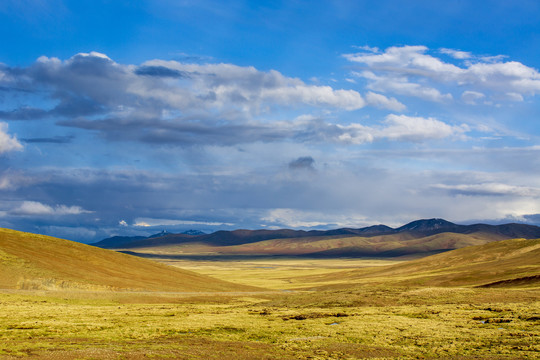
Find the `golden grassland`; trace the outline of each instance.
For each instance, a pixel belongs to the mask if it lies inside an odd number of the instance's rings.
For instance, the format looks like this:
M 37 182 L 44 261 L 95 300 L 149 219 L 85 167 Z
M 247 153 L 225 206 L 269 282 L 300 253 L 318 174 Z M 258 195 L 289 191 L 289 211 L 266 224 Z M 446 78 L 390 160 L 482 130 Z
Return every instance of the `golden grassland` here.
M 322 284 L 343 283 L 343 280 L 336 280 L 333 274 L 340 274 L 344 271 L 351 271 L 361 268 L 368 269 L 395 264 L 402 262 L 398 260 L 384 259 L 318 259 L 283 257 L 246 258 L 242 260 L 202 260 L 196 261 L 184 259 L 173 259 L 164 257 L 158 260 L 169 265 L 203 274 L 219 279 L 226 279 L 230 282 L 276 290 L 288 290 L 321 286 Z M 327 276 L 329 280 L 324 280 Z
M 111 256 L 122 264 L 145 264 L 146 277 L 159 277 L 165 269 L 174 270 L 179 282 L 186 281 L 190 286 L 134 291 L 125 291 L 131 287 L 102 288 L 98 291 L 84 291 L 79 287 L 58 287 L 53 291 L 45 288 L 25 290 L 14 287 L 0 291 L 0 359 L 142 359 L 159 358 L 182 359 L 405 359 L 432 358 L 457 359 L 538 359 L 540 352 L 540 286 L 536 278 L 540 273 L 540 240 L 508 240 L 454 251 L 409 261 L 381 259 L 322 259 L 257 257 L 231 261 L 192 260 L 162 253 L 159 258 L 164 264 L 113 252 L 74 245 L 75 253 L 89 251 L 92 255 L 81 255 L 79 260 L 90 259 L 85 271 L 92 271 L 94 265 L 104 266 L 103 257 Z M 63 257 L 47 258 L 29 250 L 20 245 L 9 245 L 5 235 L 0 235 L 0 270 L 9 269 L 11 275 L 29 268 L 41 277 L 46 270 L 52 276 L 63 276 Z M 46 247 L 55 254 L 62 253 L 65 243 L 45 237 Z M 17 241 L 31 243 L 33 238 L 19 233 Z M 70 280 L 81 284 L 96 278 L 80 278 Z M 479 287 L 502 281 L 508 281 L 492 287 Z M 225 287 L 205 285 L 205 280 L 210 284 L 229 284 Z M 8 232 L 12 244 L 15 235 Z M 192 273 L 199 278 L 184 277 Z M 32 255 L 42 260 L 33 262 Z M 0 271 L 1 279 L 8 274 Z
M 279 294 L 149 294 L 133 294 L 57 292 L 4 292 L 0 294 L 0 358 L 7 359 L 22 357 L 50 359 L 127 359 L 160 358 L 196 359 L 315 359 L 410 358 L 501 359 L 537 358 L 540 351 L 540 306 L 538 289 L 519 290 L 447 288 L 430 288 L 416 289 L 385 287 L 376 287 L 349 291 L 325 291 Z
M 181 269 L 163 265 L 156 262 L 57 238 L 20 232 L 6 229 L 0 229 L 0 288 L 23 289 L 52 289 L 113 290 L 187 291 L 248 291 L 252 289 Z

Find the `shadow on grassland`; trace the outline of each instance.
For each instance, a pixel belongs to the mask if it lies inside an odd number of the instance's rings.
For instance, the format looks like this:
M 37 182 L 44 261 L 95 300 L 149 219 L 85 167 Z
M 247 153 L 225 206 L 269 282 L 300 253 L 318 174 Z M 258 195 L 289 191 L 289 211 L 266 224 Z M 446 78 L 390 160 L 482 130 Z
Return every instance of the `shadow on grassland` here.
M 208 261 L 251 261 L 255 260 L 290 259 L 299 259 L 314 258 L 309 256 L 275 255 L 243 255 L 217 254 L 213 255 L 181 254 L 162 254 L 139 252 L 123 250 L 118 252 L 139 257 L 151 259 L 174 260 Z
M 127 250 L 119 250 L 118 252 L 139 257 L 151 259 L 170 260 L 210 261 L 242 261 L 290 259 L 291 260 L 299 260 L 316 259 L 320 260 L 327 259 L 359 259 L 382 260 L 411 260 L 425 257 L 447 251 L 433 251 L 421 253 L 415 253 L 399 251 L 387 251 L 379 253 L 367 252 L 341 253 L 320 253 L 298 254 L 275 254 L 271 255 L 267 254 L 181 254 L 167 253 L 163 254 L 155 253 L 139 252 Z

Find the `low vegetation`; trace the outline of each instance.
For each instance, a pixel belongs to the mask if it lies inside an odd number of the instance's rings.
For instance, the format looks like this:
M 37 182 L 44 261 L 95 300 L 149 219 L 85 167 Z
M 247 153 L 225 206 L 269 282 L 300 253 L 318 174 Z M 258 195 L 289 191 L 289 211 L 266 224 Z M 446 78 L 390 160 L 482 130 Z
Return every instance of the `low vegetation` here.
M 288 257 L 247 257 L 230 261 L 180 258 L 163 253 L 152 261 L 102 250 L 91 255 L 93 248 L 56 239 L 5 231 L 0 234 L 0 273 L 4 290 L 0 290 L 0 359 L 141 359 L 160 358 L 183 359 L 412 359 L 431 358 L 458 359 L 537 359 L 540 352 L 540 287 L 538 283 L 540 240 L 510 240 L 457 250 L 417 260 L 361 259 L 315 259 Z M 81 278 L 77 271 L 69 277 L 60 262 L 66 261 L 72 251 L 76 258 L 79 251 L 91 251 L 79 259 L 90 262 L 84 270 L 92 272 L 92 266 L 105 266 L 107 256 L 123 265 L 142 264 L 142 269 L 128 268 L 135 276 L 159 277 L 167 269 L 178 278 L 177 286 L 191 274 L 209 283 L 197 289 L 186 287 L 130 290 L 126 278 L 117 278 L 115 288 L 85 288 L 81 286 L 48 286 L 18 288 L 6 278 L 23 271 L 28 281 L 43 278 L 45 273 L 56 282 L 69 281 L 78 284 L 98 284 L 95 278 Z M 22 242 L 44 247 L 33 251 Z M 105 276 L 96 268 L 101 280 Z
M 57 238 L 20 232 L 6 229 L 0 229 L 0 288 L 15 289 L 39 289 L 50 290 L 67 289 L 90 290 L 179 291 L 248 291 L 254 289 L 215 279 L 192 272 L 163 265 L 156 262 Z
M 1 293 L 0 300 L 3 314 L 0 320 L 0 358 L 32 357 L 48 359 L 96 359 L 100 358 L 121 359 L 139 358 L 218 359 L 312 359 L 413 358 L 497 359 L 536 358 L 540 349 L 539 290 L 512 290 L 508 296 L 508 291 L 497 289 L 448 289 L 444 288 L 402 289 L 380 287 L 351 291 L 289 293 L 280 295 L 261 294 L 241 295 L 203 295 L 143 294 L 127 295 L 83 294 L 72 292 L 31 292 Z

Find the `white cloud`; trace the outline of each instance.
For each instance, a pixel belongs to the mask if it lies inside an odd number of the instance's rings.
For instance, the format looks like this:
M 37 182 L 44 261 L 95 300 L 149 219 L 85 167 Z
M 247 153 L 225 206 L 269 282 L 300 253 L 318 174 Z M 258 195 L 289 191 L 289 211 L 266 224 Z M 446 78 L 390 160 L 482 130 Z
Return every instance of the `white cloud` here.
M 406 106 L 393 97 L 389 98 L 383 95 L 372 92 L 368 92 L 365 96 L 368 104 L 378 107 L 391 110 L 400 112 L 405 110 Z
M 466 103 L 472 105 L 474 105 L 478 102 L 476 101 L 486 97 L 485 96 L 484 94 L 476 91 L 464 91 L 461 97 L 462 101 Z
M 8 129 L 8 124 L 0 121 L 0 155 L 8 152 L 15 151 L 19 151 L 23 149 L 22 143 L 19 143 L 15 136 L 11 136 L 7 133 Z
M 359 144 L 386 139 L 396 141 L 401 141 L 418 142 L 451 137 L 461 136 L 470 129 L 466 125 L 456 126 L 452 126 L 433 118 L 409 117 L 411 116 L 390 114 L 385 119 L 382 126 L 374 127 L 363 126 L 359 124 L 341 125 L 337 125 L 341 132 L 337 137 L 337 141 L 347 143 Z
M 379 136 L 393 140 L 398 140 L 419 141 L 427 139 L 438 139 L 463 134 L 467 129 L 463 127 L 458 127 L 452 126 L 433 118 L 412 117 L 403 115 L 397 115 L 391 114 L 386 117 L 385 123 L 387 126 L 381 129 Z
M 92 212 L 85 210 L 78 206 L 57 205 L 54 207 L 38 202 L 34 201 L 25 201 L 9 213 L 16 215 L 76 215 L 88 213 Z
M 153 69 L 171 73 L 184 74 L 182 82 L 168 82 L 169 86 L 158 89 L 148 87 L 148 85 L 156 85 L 157 78 L 152 82 L 138 81 L 139 86 L 131 88 L 134 93 L 146 97 L 158 97 L 172 105 L 178 104 L 184 94 L 183 90 L 188 89 L 197 96 L 197 100 L 205 99 L 206 104 L 217 107 L 226 107 L 232 104 L 240 107 L 243 111 L 256 112 L 260 110 L 264 104 L 288 106 L 310 105 L 347 110 L 355 110 L 365 106 L 365 101 L 359 93 L 353 90 L 335 89 L 329 86 L 309 85 L 299 79 L 286 77 L 277 71 L 273 70 L 266 72 L 259 71 L 253 67 L 244 67 L 231 64 L 188 64 L 172 61 L 153 60 L 142 64 L 140 68 Z
M 519 96 L 532 96 L 540 92 L 540 73 L 535 69 L 515 61 L 504 61 L 504 57 L 499 56 L 486 58 L 475 57 L 470 53 L 443 48 L 440 52 L 450 55 L 458 60 L 464 60 L 462 64 L 457 65 L 449 63 L 429 54 L 429 49 L 424 46 L 389 47 L 383 52 L 372 52 L 368 50 L 353 54 L 344 54 L 349 61 L 364 65 L 361 71 L 354 74 L 368 79 L 370 87 L 374 90 L 392 92 L 403 95 L 409 92 L 414 96 L 433 101 L 449 100 L 452 94 L 442 94 L 437 87 L 442 86 L 452 86 L 461 92 L 478 92 L 490 96 L 499 97 L 503 94 L 513 94 L 510 100 L 521 101 Z
M 79 56 L 82 57 L 95 57 L 104 59 L 113 61 L 108 57 L 108 56 L 102 53 L 92 51 L 89 53 L 79 53 L 74 56 L 75 57 Z
M 503 95 L 503 96 L 506 100 L 518 102 L 522 102 L 524 101 L 524 97 L 521 94 L 513 92 L 509 92 Z
M 365 78 L 371 80 L 367 87 L 378 91 L 395 93 L 400 95 L 417 97 L 427 101 L 438 102 L 443 102 L 451 100 L 453 98 L 451 94 L 443 94 L 438 90 L 436 88 L 416 83 L 410 82 L 407 77 L 393 77 L 379 76 L 370 71 L 365 71 L 361 73 L 354 73 L 357 75 Z
M 442 53 L 450 56 L 456 59 L 465 60 L 463 59 L 468 59 L 472 57 L 472 54 L 469 52 L 462 51 L 451 49 L 445 48 L 441 48 L 440 51 Z
M 333 214 L 328 212 L 310 211 L 286 208 L 279 208 L 268 210 L 267 214 L 261 217 L 261 221 L 265 222 L 265 225 L 274 228 L 284 227 L 293 228 L 307 228 L 331 226 L 334 227 L 358 227 L 372 225 L 364 216 L 350 216 L 339 214 Z

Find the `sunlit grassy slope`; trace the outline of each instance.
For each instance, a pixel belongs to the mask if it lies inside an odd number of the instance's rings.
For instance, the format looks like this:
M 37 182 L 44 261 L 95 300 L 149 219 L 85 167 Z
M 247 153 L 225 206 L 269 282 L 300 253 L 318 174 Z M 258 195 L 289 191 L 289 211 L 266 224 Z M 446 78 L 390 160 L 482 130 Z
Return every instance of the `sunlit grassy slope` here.
M 56 238 L 4 229 L 0 229 L 0 288 L 15 289 L 51 289 L 114 290 L 183 291 L 232 291 L 253 290 L 254 288 L 235 284 L 136 257 Z
M 501 286 L 540 287 L 540 240 L 512 239 L 459 249 L 419 259 L 385 267 L 354 270 L 321 276 L 318 280 L 322 282 L 346 283 L 351 284 L 384 283 L 396 285 L 429 286 Z M 310 283 L 315 279 L 309 279 Z

